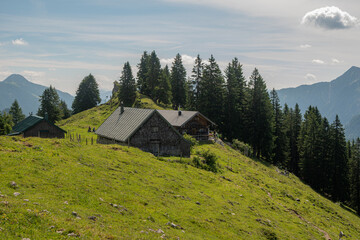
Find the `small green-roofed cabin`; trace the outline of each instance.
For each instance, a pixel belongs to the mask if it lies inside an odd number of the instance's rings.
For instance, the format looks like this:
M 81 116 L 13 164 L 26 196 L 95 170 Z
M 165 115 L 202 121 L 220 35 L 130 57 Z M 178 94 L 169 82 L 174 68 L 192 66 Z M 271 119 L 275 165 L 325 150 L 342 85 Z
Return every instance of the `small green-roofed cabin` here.
M 30 137 L 53 138 L 64 138 L 65 136 L 66 131 L 55 125 L 50 122 L 44 118 L 39 116 L 33 115 L 31 115 L 26 118 L 20 122 L 15 125 L 12 129 L 12 132 L 7 135 L 12 136 L 17 135 L 21 135 L 24 137 Z
M 150 152 L 157 156 L 177 156 L 190 157 L 190 144 L 156 109 L 144 109 L 125 107 L 119 107 L 113 112 L 95 132 L 98 136 L 98 143 L 105 144 L 118 144 L 131 146 L 139 148 L 145 151 Z

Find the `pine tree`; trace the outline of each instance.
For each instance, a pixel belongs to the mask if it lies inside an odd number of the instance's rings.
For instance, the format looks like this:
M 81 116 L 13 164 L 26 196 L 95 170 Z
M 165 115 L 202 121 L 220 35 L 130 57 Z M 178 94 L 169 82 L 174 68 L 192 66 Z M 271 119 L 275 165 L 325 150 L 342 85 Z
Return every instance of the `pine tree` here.
M 170 104 L 172 99 L 171 85 L 170 82 L 170 74 L 168 66 L 166 65 L 164 69 L 161 70 L 160 78 L 159 81 L 159 85 L 157 88 L 156 92 L 159 103 L 162 103 L 166 105 Z
M 209 62 L 204 69 L 203 75 L 203 79 L 199 83 L 199 93 L 198 110 L 208 117 L 218 125 L 221 129 L 223 128 L 224 114 L 223 112 L 225 91 L 224 84 L 225 83 L 220 69 L 213 56 L 211 55 Z
M 135 80 L 132 73 L 131 67 L 129 62 L 126 62 L 123 67 L 122 74 L 120 78 L 120 84 L 121 84 L 119 96 L 119 102 L 123 102 L 124 106 L 131 107 L 133 104 L 136 98 L 136 89 Z
M 78 113 L 85 110 L 92 108 L 98 105 L 101 101 L 97 82 L 92 74 L 90 74 L 84 78 L 79 85 L 78 89 L 77 89 L 75 98 L 72 105 L 73 113 L 74 114 Z
M 18 103 L 16 99 L 15 100 L 11 106 L 9 112 L 9 113 L 12 117 L 12 120 L 15 125 L 19 122 L 26 118 L 25 116 L 22 112 L 22 110 Z
M 150 91 L 149 90 L 147 76 L 149 64 L 149 56 L 145 50 L 138 65 L 137 64 L 138 69 L 137 76 L 137 87 L 140 93 L 145 95 L 149 95 Z
M 288 141 L 286 137 L 284 123 L 284 116 L 282 110 L 281 111 L 280 101 L 276 91 L 273 89 L 270 94 L 270 97 L 273 108 L 274 124 L 274 133 L 273 131 L 274 138 L 273 159 L 273 164 L 276 165 L 285 166 L 287 155 L 286 157 L 287 152 L 288 144 L 287 146 Z
M 266 88 L 266 84 L 256 68 L 255 68 L 250 78 L 249 86 L 250 98 L 248 114 L 249 122 L 248 129 L 249 127 L 249 141 L 253 148 L 253 152 L 258 158 L 263 157 L 269 161 L 271 157 L 271 154 L 273 146 L 273 115 L 272 106 L 270 100 L 269 95 Z
M 171 80 L 172 100 L 173 108 L 176 109 L 180 106 L 184 107 L 186 104 L 186 72 L 185 68 L 182 63 L 182 59 L 180 54 L 177 54 L 172 65 L 171 72 Z
M 224 133 L 229 140 L 236 139 L 244 140 L 244 131 L 243 131 L 245 123 L 245 86 L 245 78 L 243 75 L 242 65 L 239 63 L 237 58 L 234 58 L 228 66 L 225 71 L 226 83 L 225 106 L 225 118 L 227 119 L 227 123 L 224 127 Z
M 55 122 L 61 119 L 60 102 L 60 100 L 57 92 L 56 89 L 51 86 L 49 88 L 45 89 L 43 93 L 40 97 L 40 107 L 39 107 L 37 115 L 44 117 L 48 116 L 47 117 L 50 122 Z
M 148 60 L 148 64 L 146 76 L 146 81 L 147 91 L 144 92 L 156 102 L 157 101 L 156 96 L 156 87 L 159 86 L 159 82 L 161 67 L 159 58 L 157 56 L 155 51 L 153 51 L 150 55 Z

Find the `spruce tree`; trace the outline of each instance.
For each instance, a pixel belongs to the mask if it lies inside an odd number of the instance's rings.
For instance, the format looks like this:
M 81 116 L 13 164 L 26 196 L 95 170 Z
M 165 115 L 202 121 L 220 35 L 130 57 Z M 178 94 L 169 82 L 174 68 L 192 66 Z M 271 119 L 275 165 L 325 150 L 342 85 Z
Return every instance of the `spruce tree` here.
M 136 66 L 138 67 L 137 78 L 137 87 L 140 93 L 145 95 L 149 95 L 150 91 L 149 90 L 147 76 L 149 64 L 149 56 L 145 50 L 140 60 L 140 63 Z
M 225 106 L 225 118 L 227 119 L 227 123 L 224 127 L 224 133 L 229 140 L 236 138 L 244 141 L 244 131 L 243 131 L 245 123 L 245 98 L 246 100 L 245 91 L 245 78 L 243 75 L 242 65 L 239 62 L 235 57 L 225 70 L 226 83 Z
M 92 74 L 90 74 L 84 78 L 79 85 L 78 89 L 77 89 L 75 98 L 72 105 L 73 113 L 74 114 L 78 113 L 85 110 L 92 108 L 98 105 L 101 101 L 97 82 Z
M 186 72 L 185 68 L 182 63 L 182 59 L 180 54 L 178 53 L 176 56 L 172 65 L 171 72 L 171 80 L 172 100 L 173 108 L 176 109 L 180 106 L 184 107 L 186 104 Z
M 136 89 L 135 80 L 133 76 L 131 67 L 129 62 L 126 62 L 123 67 L 122 74 L 120 78 L 120 85 L 121 85 L 120 89 L 119 98 L 119 102 L 123 102 L 124 106 L 131 107 L 133 104 L 136 98 Z
M 265 83 L 262 77 L 256 68 L 255 68 L 250 78 L 249 87 L 249 94 L 250 94 L 248 114 L 249 122 L 248 129 L 249 127 L 249 141 L 253 148 L 253 152 L 258 158 L 263 157 L 270 162 L 273 145 L 273 114 L 272 107 Z
M 159 82 L 161 67 L 159 58 L 157 56 L 155 51 L 153 51 L 150 55 L 148 60 L 148 64 L 146 76 L 146 81 L 147 91 L 145 91 L 145 95 L 146 94 L 150 97 L 156 102 L 157 101 L 156 97 L 156 87 L 160 86 L 159 85 Z
M 358 137 L 355 142 L 351 145 L 351 156 L 349 159 L 349 172 L 350 200 L 350 204 L 352 208 L 356 210 L 357 214 L 360 215 L 360 140 Z
M 348 189 L 348 166 L 346 148 L 346 143 L 344 129 L 337 114 L 335 119 L 331 126 L 331 143 L 332 141 L 331 148 L 331 161 L 333 166 L 332 169 L 332 176 L 330 176 L 332 180 L 332 187 L 331 196 L 334 201 L 344 201 L 347 199 Z
M 213 56 L 211 55 L 209 62 L 204 68 L 203 77 L 199 84 L 199 93 L 198 110 L 206 116 L 213 121 L 222 129 L 223 128 L 224 114 L 223 108 L 224 106 L 225 89 L 224 85 L 225 83 L 220 69 Z
M 0 135 L 5 135 L 11 132 L 12 128 L 14 124 L 13 124 L 11 115 L 6 113 L 6 112 L 1 113 L 0 111 Z
M 198 54 L 195 60 L 195 64 L 192 70 L 191 81 L 191 85 L 189 81 L 189 88 L 191 95 L 189 104 L 194 110 L 198 109 L 198 104 L 200 92 L 200 82 L 201 82 L 203 78 L 204 64 L 201 59 L 199 54 Z
M 63 100 L 61 100 L 60 103 L 59 108 L 60 106 L 61 119 L 66 119 L 70 117 L 71 115 L 71 111 L 72 110 L 68 109 L 66 102 Z
M 39 107 L 37 115 L 44 117 L 48 116 L 47 117 L 49 121 L 54 123 L 55 122 L 61 119 L 60 102 L 60 100 L 57 92 L 56 89 L 51 86 L 49 88 L 45 89 L 43 93 L 40 97 L 40 107 Z
M 168 66 L 166 65 L 164 69 L 161 70 L 160 78 L 159 81 L 159 85 L 156 90 L 157 98 L 159 103 L 162 103 L 166 105 L 170 104 L 172 99 L 171 85 L 170 82 L 170 74 Z
M 25 115 L 22 112 L 22 110 L 18 103 L 19 102 L 15 99 L 10 108 L 9 113 L 12 117 L 12 120 L 15 125 L 19 122 L 25 119 Z
M 283 112 L 282 112 L 279 98 L 277 93 L 274 88 L 270 93 L 270 97 L 273 108 L 274 124 L 274 133 L 273 131 L 274 139 L 273 158 L 273 164 L 285 167 L 286 161 L 286 157 L 287 152 L 286 150 L 288 146 L 288 141 L 285 134 L 284 117 Z

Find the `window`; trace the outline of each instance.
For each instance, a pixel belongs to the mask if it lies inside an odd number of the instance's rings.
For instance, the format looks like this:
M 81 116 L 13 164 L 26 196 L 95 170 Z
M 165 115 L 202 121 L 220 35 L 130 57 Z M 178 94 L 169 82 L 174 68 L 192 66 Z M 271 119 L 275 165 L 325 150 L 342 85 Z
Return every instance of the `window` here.
M 152 131 L 153 133 L 157 133 L 159 130 L 160 129 L 156 126 L 154 126 L 153 128 L 152 126 Z

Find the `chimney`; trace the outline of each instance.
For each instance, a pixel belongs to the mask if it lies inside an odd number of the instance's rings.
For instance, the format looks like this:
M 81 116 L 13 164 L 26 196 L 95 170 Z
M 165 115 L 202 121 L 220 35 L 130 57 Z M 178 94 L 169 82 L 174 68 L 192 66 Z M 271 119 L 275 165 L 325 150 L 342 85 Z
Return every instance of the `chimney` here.
M 181 116 L 182 114 L 180 106 L 178 108 L 178 116 Z
M 120 114 L 123 114 L 124 110 L 124 106 L 122 101 L 120 104 Z

